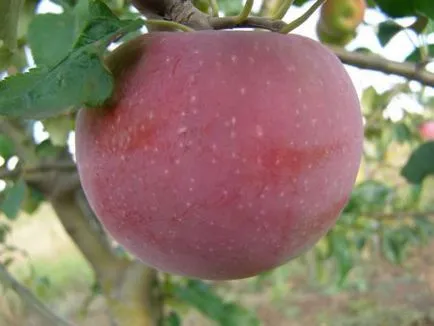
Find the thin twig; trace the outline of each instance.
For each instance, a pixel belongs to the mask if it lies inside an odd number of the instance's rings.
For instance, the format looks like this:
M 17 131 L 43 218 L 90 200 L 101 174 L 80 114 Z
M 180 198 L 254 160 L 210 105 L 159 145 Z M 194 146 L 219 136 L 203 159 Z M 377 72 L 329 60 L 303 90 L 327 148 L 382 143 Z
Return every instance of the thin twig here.
M 52 163 L 43 163 L 39 165 L 31 167 L 25 168 L 27 167 L 19 167 L 15 169 L 11 170 L 6 168 L 0 169 L 0 179 L 10 179 L 20 176 L 18 175 L 27 174 L 25 175 L 44 172 L 59 171 L 72 171 L 76 170 L 76 165 L 71 162 L 54 162 Z
M 280 33 L 286 34 L 292 31 L 304 23 L 307 19 L 311 17 L 311 15 L 327 0 L 317 0 L 307 11 L 298 18 L 293 21 L 289 23 L 283 28 L 280 31 Z
M 216 0 L 209 0 L 210 8 L 211 6 L 212 16 L 214 17 L 218 17 L 219 15 L 219 7 Z
M 294 0 L 283 0 L 279 7 L 277 8 L 276 12 L 272 13 L 272 19 L 281 19 L 285 16 L 292 4 L 293 4 Z
M 408 212 L 402 211 L 398 212 L 386 213 L 379 213 L 365 214 L 369 217 L 377 219 L 400 219 L 408 217 L 434 217 L 434 211 L 419 211 L 421 212 L 412 211 Z
M 30 291 L 16 280 L 8 271 L 3 264 L 0 263 L 0 281 L 5 287 L 13 290 L 28 307 L 44 321 L 44 325 L 51 326 L 72 326 L 72 324 L 57 315 L 46 306 Z
M 241 23 L 246 20 L 249 16 L 252 10 L 254 2 L 253 0 L 247 0 L 242 10 L 239 15 L 235 18 L 237 23 Z

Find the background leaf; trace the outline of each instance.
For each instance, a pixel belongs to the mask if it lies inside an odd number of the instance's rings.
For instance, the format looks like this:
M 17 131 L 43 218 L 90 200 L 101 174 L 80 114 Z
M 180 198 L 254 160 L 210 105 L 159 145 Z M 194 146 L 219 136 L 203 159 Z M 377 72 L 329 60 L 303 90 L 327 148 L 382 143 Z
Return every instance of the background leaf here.
M 402 169 L 400 174 L 406 178 L 408 182 L 412 183 L 419 184 L 429 175 L 434 174 L 434 140 L 423 144 L 416 149 L 411 155 L 409 159 Z
M 184 285 L 178 286 L 173 290 L 176 298 L 188 303 L 216 322 L 223 326 L 252 326 L 259 325 L 258 319 L 250 312 L 241 306 L 234 303 L 230 303 L 224 302 L 222 298 L 216 295 L 208 285 L 202 281 L 196 280 L 188 280 Z
M 73 14 L 69 12 L 66 12 L 62 14 L 51 14 L 37 15 L 30 25 L 28 36 L 28 40 L 36 65 L 43 65 L 52 66 L 65 58 L 72 49 L 75 38 L 75 18 Z
M 24 181 L 20 180 L 11 187 L 5 190 L 6 194 L 4 199 L 1 205 L 1 209 L 8 218 L 12 220 L 16 218 L 23 202 L 25 198 L 26 189 L 26 185 Z

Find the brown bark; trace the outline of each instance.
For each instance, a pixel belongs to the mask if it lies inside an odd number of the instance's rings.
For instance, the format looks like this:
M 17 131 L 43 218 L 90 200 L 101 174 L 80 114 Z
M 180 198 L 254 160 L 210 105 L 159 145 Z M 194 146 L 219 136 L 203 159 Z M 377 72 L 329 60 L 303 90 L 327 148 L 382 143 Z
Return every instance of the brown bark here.
M 114 325 L 122 326 L 126 325 L 133 326 L 151 326 L 156 325 L 161 317 L 161 307 L 158 295 L 157 272 L 137 261 L 116 255 L 101 226 L 93 215 L 85 200 L 81 189 L 73 191 L 66 192 L 61 195 L 52 196 L 51 203 L 58 217 L 66 231 L 92 267 L 101 286 L 103 294 L 106 299 Z

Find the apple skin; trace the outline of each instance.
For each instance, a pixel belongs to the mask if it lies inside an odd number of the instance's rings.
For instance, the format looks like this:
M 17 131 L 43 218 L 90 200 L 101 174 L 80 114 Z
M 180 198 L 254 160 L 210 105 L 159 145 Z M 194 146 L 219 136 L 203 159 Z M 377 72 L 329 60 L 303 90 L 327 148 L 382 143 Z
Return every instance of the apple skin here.
M 351 32 L 346 34 L 329 34 L 328 30 L 327 29 L 321 21 L 319 21 L 316 27 L 316 31 L 318 38 L 323 44 L 327 44 L 340 46 L 342 47 L 347 45 L 348 44 L 355 38 L 356 34 L 355 32 Z
M 422 139 L 426 141 L 429 140 L 434 140 L 434 121 L 426 121 L 419 126 L 419 133 Z
M 328 0 L 322 5 L 320 13 L 320 20 L 321 22 L 327 30 L 328 34 L 339 35 L 353 33 L 355 30 L 363 21 L 366 9 L 366 0 Z
M 363 131 L 359 100 L 351 80 L 338 58 L 318 42 L 301 36 L 266 32 L 230 31 L 202 31 L 190 33 L 164 32 L 146 34 L 118 48 L 106 62 L 116 78 L 116 88 L 111 102 L 102 108 L 88 108 L 79 110 L 76 125 L 76 158 L 83 188 L 93 210 L 113 238 L 144 263 L 162 271 L 194 278 L 217 280 L 239 279 L 253 276 L 281 265 L 311 248 L 334 224 L 349 198 L 361 160 Z

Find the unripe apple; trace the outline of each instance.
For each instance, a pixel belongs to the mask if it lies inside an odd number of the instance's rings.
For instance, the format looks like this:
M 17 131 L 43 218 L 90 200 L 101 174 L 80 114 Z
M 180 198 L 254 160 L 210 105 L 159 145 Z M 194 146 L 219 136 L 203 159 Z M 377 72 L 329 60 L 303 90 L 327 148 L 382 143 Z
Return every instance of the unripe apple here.
M 426 141 L 429 140 L 434 140 L 434 121 L 426 121 L 419 126 L 419 132 L 422 139 Z
M 131 253 L 148 265 L 167 272 L 196 278 L 223 280 L 249 277 L 281 265 L 312 247 L 334 224 L 349 198 L 358 170 L 362 151 L 363 129 L 359 100 L 351 80 L 338 58 L 320 43 L 301 36 L 267 32 L 231 31 L 202 31 L 189 33 L 163 32 L 146 34 L 123 45 L 110 55 L 107 63 L 116 78 L 116 88 L 111 103 L 102 108 L 87 108 L 79 111 L 76 127 L 76 158 L 83 188 L 92 208 L 109 233 Z
M 337 37 L 354 33 L 357 28 L 363 21 L 366 8 L 366 4 L 365 0 L 328 0 L 321 7 L 319 22 L 322 26 L 323 31 L 330 35 Z
M 324 27 L 323 22 L 319 21 L 316 27 L 316 30 L 318 38 L 321 42 L 321 43 L 326 44 L 335 45 L 343 47 L 349 43 L 355 38 L 356 34 L 355 32 L 352 32 L 344 34 L 339 34 L 335 35 L 333 34 L 329 34 L 328 30 Z

